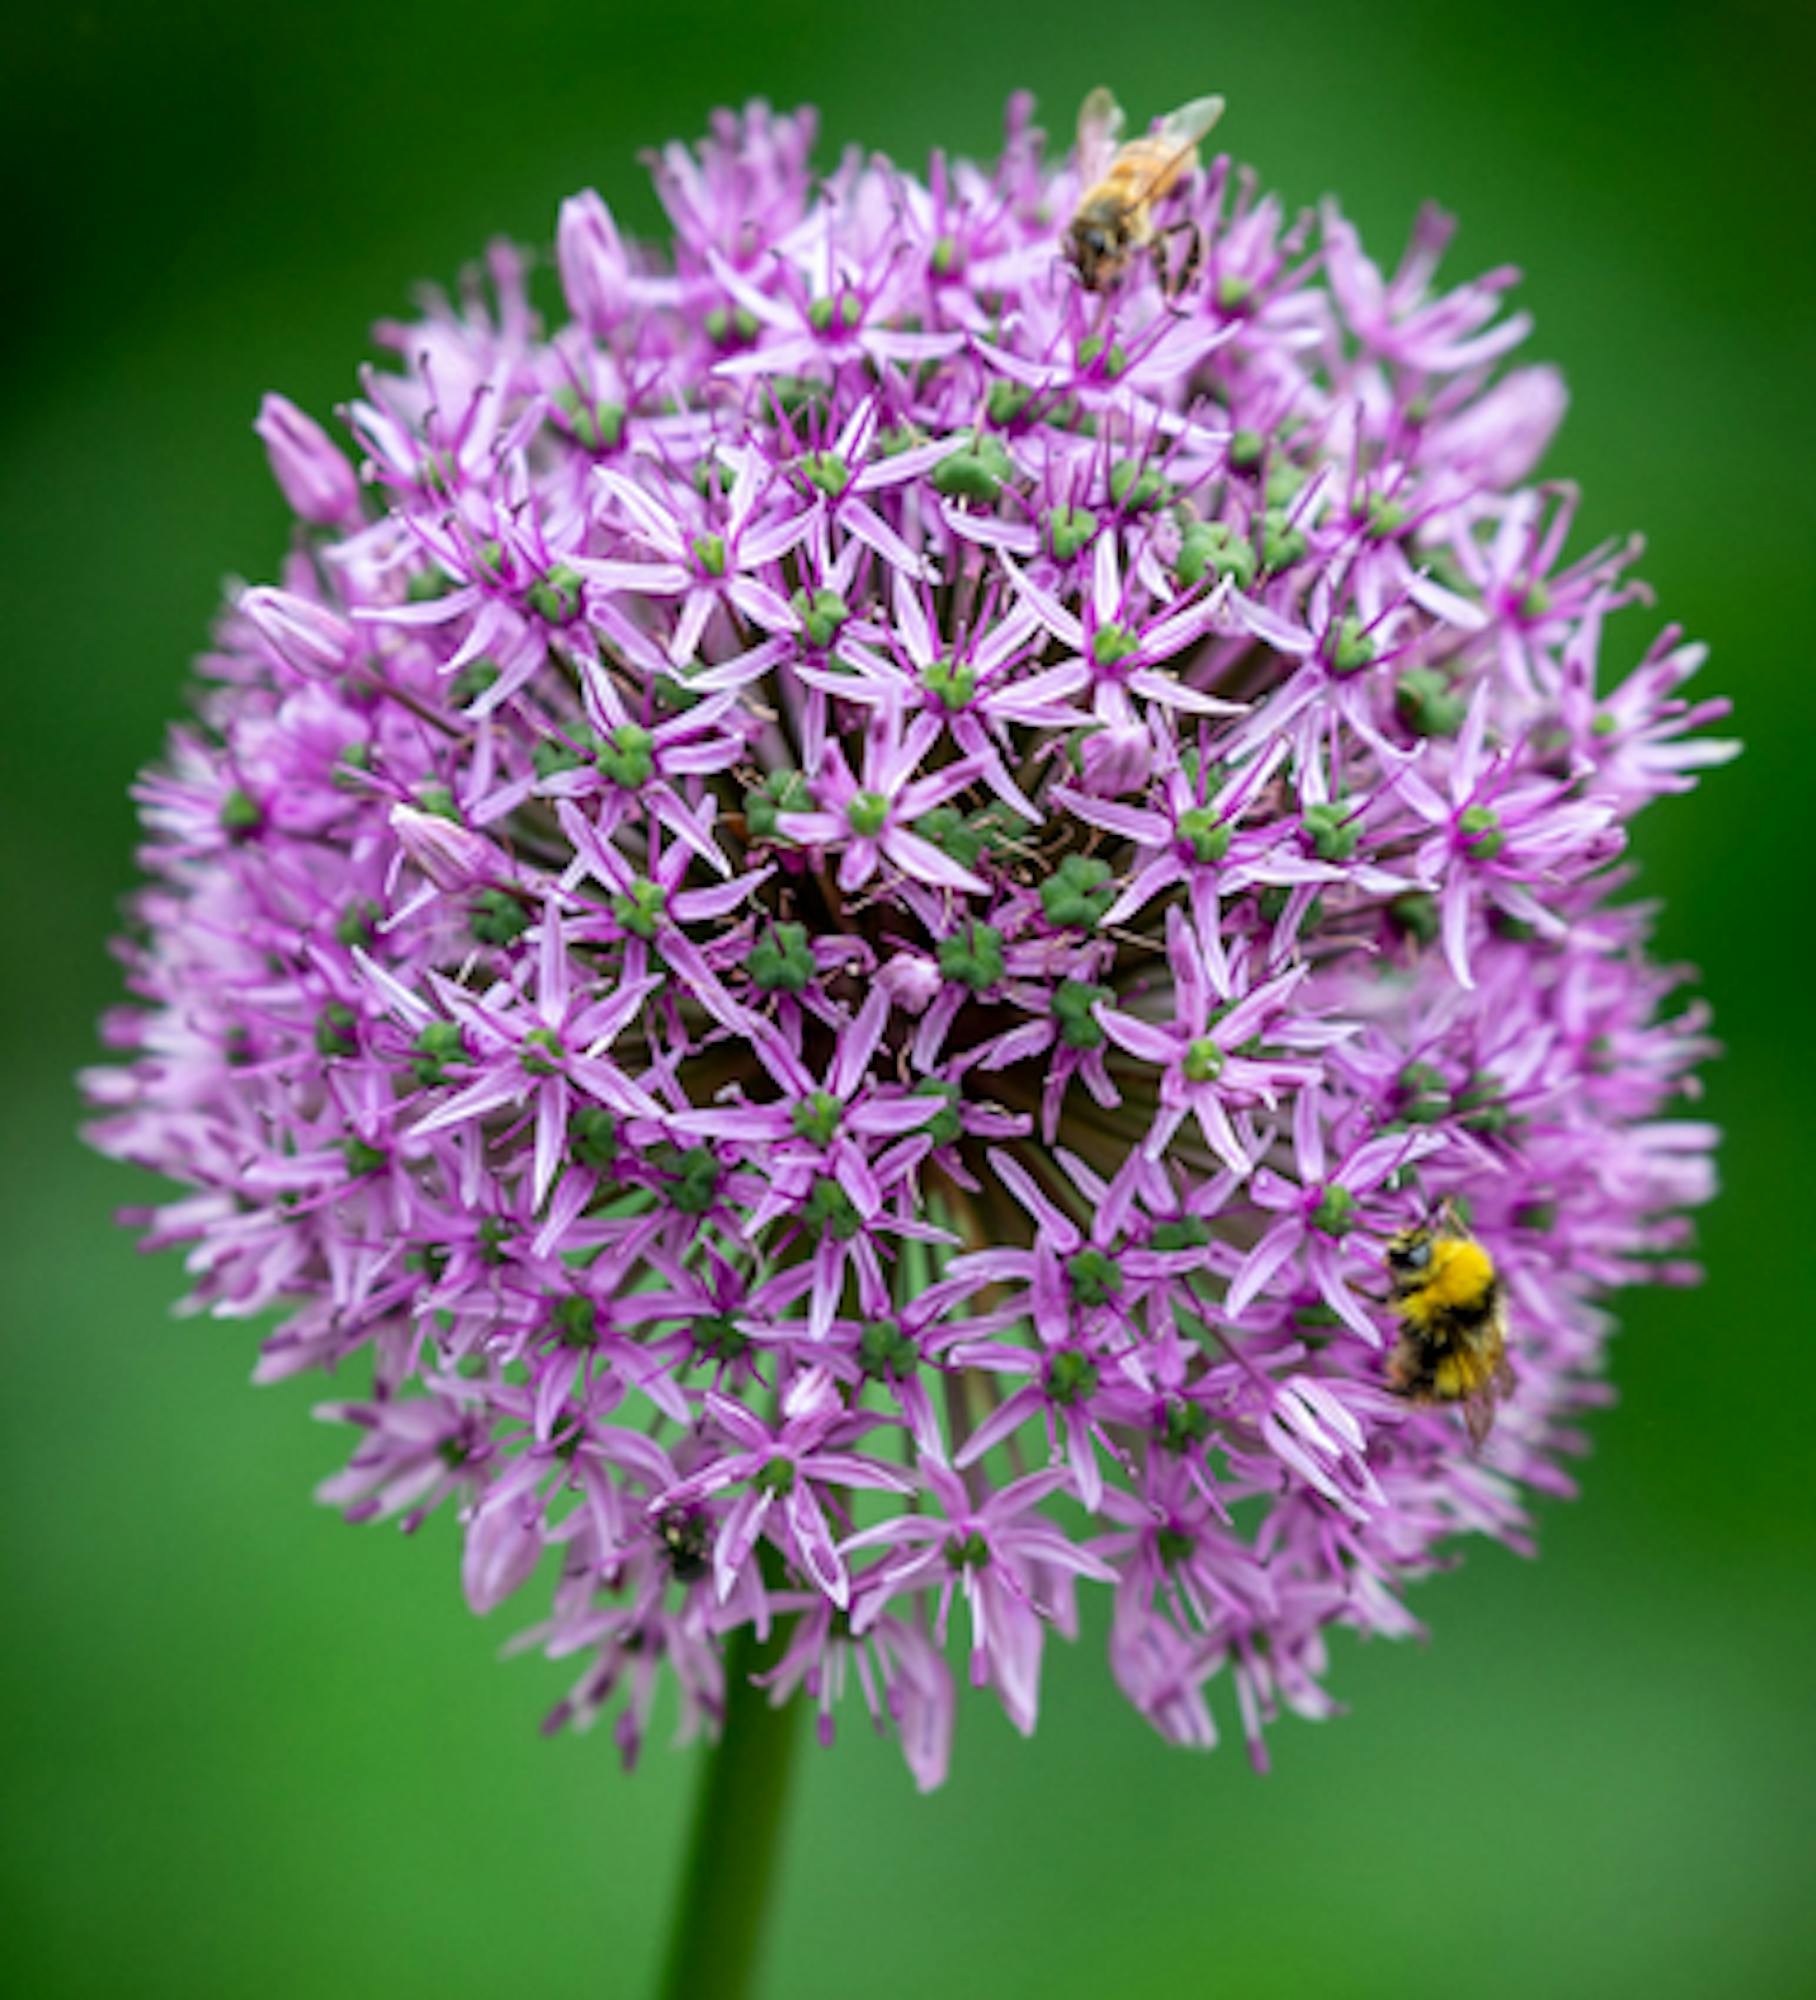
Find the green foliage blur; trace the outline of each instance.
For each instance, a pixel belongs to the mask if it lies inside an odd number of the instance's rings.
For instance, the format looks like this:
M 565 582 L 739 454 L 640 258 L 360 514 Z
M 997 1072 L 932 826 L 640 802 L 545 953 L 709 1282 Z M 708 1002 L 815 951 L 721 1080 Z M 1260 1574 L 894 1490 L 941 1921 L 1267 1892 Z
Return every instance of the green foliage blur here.
M 1541 354 L 1564 364 L 1574 408 L 1548 468 L 1585 486 L 1579 544 L 1643 526 L 1661 609 L 1621 614 L 1607 651 L 1624 668 L 1666 616 L 1713 642 L 1706 689 L 1732 693 L 1749 755 L 1648 816 L 1637 842 L 1667 956 L 1700 964 L 1728 1047 L 1707 1102 L 1727 1130 L 1724 1197 L 1703 1224 L 1704 1289 L 1632 1299 L 1577 1506 L 1542 1505 L 1540 1562 L 1485 1548 L 1415 1595 L 1430 1645 L 1338 1644 L 1331 1685 L 1354 1713 L 1331 1725 L 1281 1724 L 1270 1778 L 1251 1775 L 1237 1738 L 1208 1761 L 1163 1748 L 1112 1692 L 1098 1628 L 1052 1654 L 1039 1737 L 1024 1745 L 980 1701 L 965 1710 L 952 1783 L 925 1802 L 848 1703 L 835 1753 L 805 1752 L 768 1989 L 796 2000 L 952 1995 L 1788 1995 L 1816 1990 L 1810 1353 L 1808 772 L 1812 734 L 1813 18 L 1807 6 L 1300 0 L 1291 6 L 742 3 L 114 4 L 75 1 L 13 19 L 0 63 L 9 307 L 0 322 L 0 563 L 5 571 L 0 851 L 5 857 L 0 1446 L 0 1985 L 23 1996 L 639 1995 L 654 1966 L 697 1762 L 658 1745 L 627 1779 L 607 1737 L 539 1739 L 560 1670 L 494 1656 L 515 1610 L 485 1627 L 463 1608 L 448 1521 L 411 1546 L 311 1504 L 345 1437 L 308 1421 L 317 1383 L 252 1392 L 253 1328 L 169 1319 L 175 1261 L 139 1259 L 108 1214 L 147 1189 L 78 1148 L 72 1077 L 118 984 L 103 947 L 133 873 L 128 780 L 157 751 L 227 574 L 270 575 L 284 519 L 249 423 L 268 386 L 324 417 L 351 389 L 369 325 L 503 233 L 546 244 L 560 196 L 594 183 L 636 228 L 658 224 L 636 155 L 749 94 L 823 107 L 823 148 L 991 150 L 1009 88 L 1031 86 L 1060 134 L 1086 88 L 1107 79 L 1140 118 L 1213 87 L 1231 103 L 1221 137 L 1296 202 L 1336 190 L 1386 263 L 1427 195 L 1462 215 L 1454 271 L 1522 263 Z

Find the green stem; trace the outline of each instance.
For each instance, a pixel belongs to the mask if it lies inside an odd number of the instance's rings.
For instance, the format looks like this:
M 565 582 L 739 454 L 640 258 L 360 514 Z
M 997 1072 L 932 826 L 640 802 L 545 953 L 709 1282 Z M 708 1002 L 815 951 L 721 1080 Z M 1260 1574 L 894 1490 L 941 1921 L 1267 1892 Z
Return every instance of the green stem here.
M 731 1638 L 726 1661 L 726 1711 L 720 1739 L 710 1751 L 702 1772 L 684 1880 L 676 1909 L 660 1993 L 663 2000 L 746 2000 L 753 1990 L 778 1859 L 801 1703 L 792 1699 L 777 1709 L 750 1677 L 774 1664 L 786 1641 L 785 1624 L 778 1623 L 767 1642 L 757 1642 L 752 1627 L 741 1627 Z

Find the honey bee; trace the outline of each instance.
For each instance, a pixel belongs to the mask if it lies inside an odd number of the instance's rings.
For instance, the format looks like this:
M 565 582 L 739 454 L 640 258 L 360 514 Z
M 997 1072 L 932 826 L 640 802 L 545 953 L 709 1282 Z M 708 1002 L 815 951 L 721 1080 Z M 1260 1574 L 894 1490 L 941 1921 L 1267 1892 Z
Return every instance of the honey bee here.
M 1455 1403 L 1461 1406 L 1471 1443 L 1479 1449 L 1490 1432 L 1498 1400 L 1512 1390 L 1515 1378 L 1506 1357 L 1507 1313 L 1503 1287 L 1489 1253 L 1463 1224 L 1452 1201 L 1441 1203 L 1435 1221 L 1402 1231 L 1389 1240 L 1385 1259 L 1390 1287 L 1388 1303 L 1401 1322 L 1401 1333 L 1386 1365 L 1390 1386 L 1416 1404 Z
M 1199 261 L 1200 244 L 1196 223 L 1187 222 L 1162 231 L 1155 228 L 1154 205 L 1196 164 L 1198 144 L 1222 116 L 1225 101 L 1216 95 L 1196 99 L 1168 115 L 1155 130 L 1119 145 L 1125 117 L 1111 93 L 1100 86 L 1085 99 L 1078 121 L 1078 160 L 1084 191 L 1064 236 L 1068 254 L 1086 290 L 1105 292 L 1125 274 L 1136 255 L 1181 229 L 1191 231 L 1193 242 L 1177 281 L 1169 287 L 1162 273 L 1163 289 L 1176 292 L 1189 280 Z

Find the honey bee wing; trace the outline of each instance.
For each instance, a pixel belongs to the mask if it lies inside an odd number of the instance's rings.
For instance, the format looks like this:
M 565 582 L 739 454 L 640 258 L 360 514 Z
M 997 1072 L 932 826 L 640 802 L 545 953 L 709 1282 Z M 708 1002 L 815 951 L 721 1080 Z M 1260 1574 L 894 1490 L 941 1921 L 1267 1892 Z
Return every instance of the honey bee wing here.
M 1139 157 L 1139 192 L 1141 200 L 1157 200 L 1196 165 L 1198 143 L 1218 121 L 1224 108 L 1224 99 L 1215 96 L 1198 99 L 1168 115 L 1151 135 L 1128 150 Z
M 1077 131 L 1078 167 L 1082 185 L 1088 188 L 1101 178 L 1113 157 L 1125 126 L 1124 113 L 1109 88 L 1100 86 L 1088 94 L 1080 108 Z
M 1197 145 L 1219 121 L 1225 109 L 1225 100 L 1216 94 L 1193 100 L 1170 113 L 1161 123 L 1156 136 L 1169 148 L 1182 150 Z

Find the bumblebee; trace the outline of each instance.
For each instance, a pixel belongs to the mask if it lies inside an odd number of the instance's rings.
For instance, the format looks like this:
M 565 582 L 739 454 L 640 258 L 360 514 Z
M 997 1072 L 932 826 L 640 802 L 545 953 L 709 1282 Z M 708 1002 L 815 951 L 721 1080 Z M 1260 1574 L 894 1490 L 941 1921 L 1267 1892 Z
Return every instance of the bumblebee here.
M 661 1516 L 656 1524 L 656 1533 L 672 1576 L 683 1585 L 690 1585 L 707 1574 L 712 1544 L 712 1524 L 706 1515 L 671 1511 Z
M 1386 1364 L 1390 1387 L 1416 1404 L 1460 1404 L 1472 1444 L 1479 1448 L 1489 1435 L 1498 1401 L 1513 1389 L 1515 1379 L 1506 1355 L 1508 1325 L 1504 1290 L 1490 1254 L 1463 1224 L 1453 1203 L 1445 1200 L 1433 1221 L 1398 1233 L 1388 1243 L 1385 1261 L 1390 1287 L 1388 1302 L 1401 1324 L 1400 1336 Z
M 1153 207 L 1197 162 L 1197 145 L 1223 115 L 1224 99 L 1214 96 L 1197 99 L 1168 115 L 1156 130 L 1119 145 L 1125 117 L 1108 89 L 1099 88 L 1086 97 L 1078 123 L 1078 162 L 1084 191 L 1065 233 L 1067 252 L 1087 291 L 1105 292 L 1123 276 L 1137 254 L 1175 232 L 1156 230 Z M 1201 249 L 1196 223 L 1187 222 L 1173 226 L 1192 233 L 1193 241 L 1182 272 L 1169 291 L 1181 290 L 1196 268 Z

